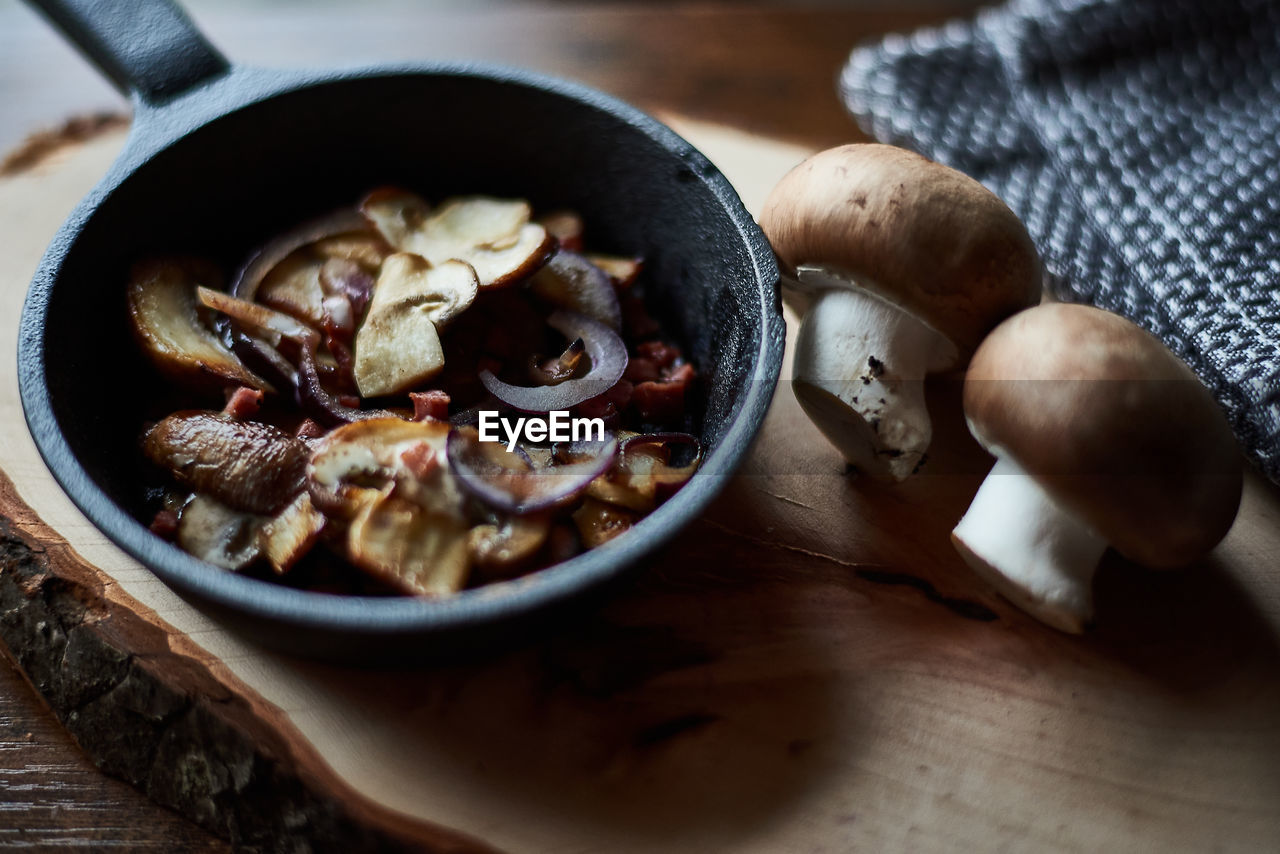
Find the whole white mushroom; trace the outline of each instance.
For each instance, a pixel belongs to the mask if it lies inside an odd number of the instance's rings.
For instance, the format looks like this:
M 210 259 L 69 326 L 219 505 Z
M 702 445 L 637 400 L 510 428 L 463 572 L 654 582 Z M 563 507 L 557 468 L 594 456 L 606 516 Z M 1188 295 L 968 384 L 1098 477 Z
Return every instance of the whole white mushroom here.
M 972 434 L 997 460 L 951 537 L 966 562 L 1010 600 L 1049 625 L 1068 632 L 1081 632 L 1093 616 L 1092 579 L 1107 545 L 1136 562 L 1156 569 L 1186 565 L 1208 552 L 1226 535 L 1237 513 L 1242 491 L 1241 459 L 1232 433 L 1217 403 L 1199 379 L 1158 340 L 1124 318 L 1084 305 L 1046 304 L 1013 316 L 991 333 L 974 354 L 964 382 L 964 409 Z
M 870 474 L 902 480 L 920 467 L 933 433 L 924 398 L 925 375 L 961 367 L 983 336 L 1005 317 L 1040 300 L 1042 274 L 1036 250 L 1021 221 L 998 197 L 964 174 L 898 147 L 859 143 L 830 149 L 808 158 L 782 179 L 767 199 L 760 221 L 783 267 L 783 297 L 801 316 L 792 377 L 798 403 L 849 463 Z

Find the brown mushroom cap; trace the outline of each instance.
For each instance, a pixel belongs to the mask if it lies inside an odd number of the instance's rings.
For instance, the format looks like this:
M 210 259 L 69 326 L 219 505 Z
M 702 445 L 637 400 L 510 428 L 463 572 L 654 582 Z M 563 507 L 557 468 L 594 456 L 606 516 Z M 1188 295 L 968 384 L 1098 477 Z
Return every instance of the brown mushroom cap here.
M 921 318 L 967 352 L 972 351 L 991 328 L 1009 314 L 1040 301 L 1041 273 L 1037 252 L 1022 222 L 999 198 L 969 176 L 903 149 L 881 144 L 850 144 L 820 152 L 797 166 L 778 183 L 765 203 L 760 222 L 784 266 L 793 274 L 797 265 L 824 265 L 856 279 L 859 284 Z
M 1212 549 L 1230 529 L 1240 502 L 1242 479 L 1240 457 L 1232 432 L 1211 394 L 1196 376 L 1154 337 L 1117 315 L 1082 305 L 1046 304 L 1012 316 L 991 333 L 974 354 L 964 385 L 964 408 L 974 434 L 991 451 L 1009 456 L 1035 477 L 1060 504 L 1083 519 L 1122 554 L 1149 567 L 1170 567 L 1188 563 Z

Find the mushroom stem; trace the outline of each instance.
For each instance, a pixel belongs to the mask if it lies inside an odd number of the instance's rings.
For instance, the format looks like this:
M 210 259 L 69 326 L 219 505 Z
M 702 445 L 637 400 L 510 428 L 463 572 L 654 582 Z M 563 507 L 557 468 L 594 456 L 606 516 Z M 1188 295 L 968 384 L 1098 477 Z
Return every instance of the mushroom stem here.
M 966 562 L 1001 594 L 1044 623 L 1069 633 L 1081 633 L 1093 616 L 1092 580 L 1107 543 L 1093 528 L 1055 502 L 1036 479 L 1007 457 L 1000 457 L 978 490 L 967 512 L 952 533 L 952 541 Z
M 850 464 L 869 474 L 903 480 L 919 468 L 931 438 L 931 425 L 924 399 L 925 374 L 951 366 L 958 358 L 956 347 L 948 339 L 913 315 L 868 292 L 854 289 L 846 279 L 817 292 L 803 318 L 797 338 L 793 370 L 794 392 L 802 408 Z M 832 274 L 801 269 L 800 289 L 814 291 Z

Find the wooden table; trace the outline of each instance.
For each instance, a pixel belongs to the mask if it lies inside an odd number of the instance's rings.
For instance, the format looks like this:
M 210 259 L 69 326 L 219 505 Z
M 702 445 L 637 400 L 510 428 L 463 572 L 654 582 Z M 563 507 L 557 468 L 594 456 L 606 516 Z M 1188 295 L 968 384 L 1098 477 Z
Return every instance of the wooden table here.
M 862 137 L 834 96 L 834 77 L 850 47 L 860 40 L 942 19 L 964 3 L 937 2 L 906 11 L 749 7 L 742 4 L 653 5 L 649 6 L 541 4 L 502 8 L 417 10 L 403 6 L 358 13 L 344 7 L 255 9 L 221 12 L 210 3 L 193 10 L 216 44 L 236 60 L 273 65 L 329 64 L 432 57 L 465 57 L 518 64 L 584 81 L 652 110 L 669 111 L 821 147 Z M 199 828 L 155 804 L 125 784 L 102 775 L 88 762 L 11 663 L 0 662 L 0 845 L 115 844 L 135 849 L 221 850 L 226 846 Z M 73 110 L 120 110 L 122 106 L 84 63 L 26 9 L 0 6 L 0 116 L 14 116 L 1 131 L 6 149 L 16 143 L 21 127 L 49 126 Z M 47 68 L 47 79 L 35 79 L 31 68 Z
M 338 6 L 225 12 L 199 7 L 196 17 L 231 57 L 261 64 L 327 64 L 422 57 L 468 57 L 519 64 L 580 79 L 652 110 L 683 115 L 817 148 L 861 137 L 834 97 L 834 77 L 851 45 L 866 38 L 939 20 L 956 9 L 955 2 L 886 11 L 723 5 L 573 8 L 561 5 L 435 10 L 428 15 L 409 6 L 379 7 L 358 16 Z M 778 571 L 789 555 L 824 559 L 850 580 L 829 592 L 831 603 L 878 613 L 878 627 L 901 630 L 900 643 L 873 637 L 871 627 L 832 636 L 787 625 L 798 644 L 860 643 L 876 645 L 876 653 L 854 670 L 868 730 L 894 733 L 887 744 L 863 744 L 855 733 L 849 742 L 868 752 L 898 749 L 924 757 L 917 768 L 921 789 L 961 751 L 930 741 L 930 731 L 897 731 L 874 710 L 903 700 L 928 708 L 927 689 L 946 667 L 967 674 L 958 691 L 973 698 L 1014 687 L 1023 695 L 1004 712 L 1015 717 L 971 722 L 977 737 L 1025 760 L 1056 724 L 1082 711 L 1059 677 L 1142 681 L 1151 692 L 1177 699 L 1187 722 L 1227 704 L 1241 704 L 1229 718 L 1243 734 L 1276 731 L 1262 713 L 1276 708 L 1276 691 L 1234 677 L 1233 661 L 1245 661 L 1250 675 L 1278 673 L 1270 624 L 1241 605 L 1249 596 L 1275 593 L 1229 583 L 1210 597 L 1176 581 L 1153 585 L 1152 607 L 1189 619 L 1186 637 L 1143 640 L 1139 620 L 1077 643 L 1034 625 L 983 592 L 974 600 L 949 596 L 920 579 L 806 550 L 801 532 L 763 559 L 756 576 Z M 0 845 L 113 844 L 130 849 L 223 850 L 226 845 L 124 785 L 99 774 L 77 749 L 16 670 L 0 663 Z M 0 114 L 50 122 L 72 107 L 118 107 L 101 91 L 96 102 L 82 104 L 76 80 L 92 80 L 62 50 L 25 11 L 0 5 Z M 1168 741 L 1168 759 L 1152 774 L 1229 779 L 1230 767 L 1181 768 L 1172 733 L 1150 728 L 1144 714 L 1112 703 L 1088 711 L 1132 736 L 1135 754 Z M 904 849 L 947 837 L 911 824 L 916 818 L 945 819 L 981 801 L 981 772 L 956 778 L 955 803 L 947 792 L 884 839 Z M 1203 803 L 1189 795 L 1187 814 L 1211 810 L 1220 821 L 1254 822 L 1256 840 L 1276 827 L 1255 805 L 1231 819 L 1237 802 Z M 1250 486 L 1250 525 L 1273 525 L 1279 504 L 1273 490 L 1254 480 Z M 909 797 L 900 780 L 887 780 L 876 803 L 849 805 L 848 822 L 859 822 L 862 809 L 892 817 L 896 799 Z M 1150 581 L 1112 560 L 1109 594 L 1144 595 Z M 1225 563 L 1273 558 L 1274 543 L 1235 538 Z M 4 56 L 49 65 L 53 82 L 26 85 Z M 889 500 L 883 519 L 902 521 L 924 500 L 920 487 Z M 912 552 L 881 530 L 868 548 L 894 566 Z M 750 508 L 721 504 L 705 528 L 717 537 L 743 536 L 725 522 Z M 783 745 L 801 767 L 826 762 L 808 739 Z M 1100 788 L 1134 785 L 1127 779 L 1105 779 L 1113 766 L 1102 757 L 1079 774 L 1096 774 Z M 1027 668 L 1028 648 L 1055 661 L 1056 675 Z M 1213 731 L 1194 746 L 1206 756 L 1217 738 L 1234 745 L 1234 733 Z M 1045 753 L 1046 770 L 1072 768 L 1072 757 Z M 1071 743 L 1087 748 L 1112 741 L 1075 731 Z M 981 620 L 998 615 L 1007 621 L 1000 631 L 981 633 Z M 1241 612 L 1245 617 L 1229 643 L 1214 645 Z M 804 496 L 781 494 L 773 498 L 803 511 Z M 1184 668 L 1176 656 L 1203 649 L 1195 667 Z M 816 696 L 813 708 L 835 716 L 830 697 Z M 1018 848 L 1018 835 L 998 826 L 1003 842 Z M 1139 828 L 1148 819 L 1136 812 L 1119 819 Z M 1268 750 L 1243 764 L 1263 765 L 1276 751 Z M 756 619 L 786 620 L 783 607 Z M 963 507 L 958 487 L 944 501 Z M 936 621 L 943 605 L 958 619 Z M 856 499 L 859 510 L 870 510 L 875 499 Z M 687 720 L 682 722 L 691 732 L 709 721 Z M 926 713 L 944 721 L 948 710 L 940 707 Z M 1019 844 L 1032 847 L 1046 837 L 1027 837 Z M 1212 699 L 1200 692 L 1207 684 L 1219 689 Z M 825 666 L 826 655 L 814 653 L 814 666 Z M 1038 804 L 1019 804 L 1023 817 Z M 654 740 L 678 733 L 654 732 Z

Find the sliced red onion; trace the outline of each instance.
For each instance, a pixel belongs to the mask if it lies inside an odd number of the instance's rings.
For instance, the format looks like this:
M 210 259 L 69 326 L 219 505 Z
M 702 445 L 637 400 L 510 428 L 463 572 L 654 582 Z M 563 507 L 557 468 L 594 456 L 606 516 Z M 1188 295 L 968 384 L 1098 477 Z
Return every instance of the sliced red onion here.
M 315 349 L 303 347 L 299 362 L 298 381 L 296 386 L 298 402 L 309 417 L 326 427 L 334 427 L 357 421 L 378 418 L 396 417 L 392 413 L 382 410 L 364 410 L 345 406 L 321 384 Z
M 598 443 L 579 443 L 575 461 L 543 467 L 534 466 L 528 454 L 517 447 L 518 453 L 509 453 L 501 442 L 481 442 L 476 428 L 464 426 L 451 431 L 446 444 L 446 454 L 453 474 L 464 489 L 479 500 L 499 510 L 519 515 L 554 507 L 580 494 L 597 477 L 609 469 L 616 457 L 618 445 L 612 435 Z
M 287 386 L 294 387 L 299 404 L 308 415 L 323 426 L 330 427 L 365 419 L 391 417 L 391 413 L 380 410 L 361 410 L 343 405 L 321 385 L 316 354 L 320 335 L 312 328 L 292 317 L 264 306 L 200 287 L 198 293 L 201 303 L 222 313 L 257 334 L 273 337 L 275 341 L 266 341 L 246 335 L 233 339 L 255 364 L 272 366 L 268 372 L 278 379 L 286 376 L 288 362 L 274 346 L 283 337 L 296 343 L 300 352 L 297 369 Z
M 530 288 L 533 293 L 560 308 L 584 315 L 607 325 L 614 330 L 621 329 L 621 310 L 616 291 L 608 275 L 580 254 L 562 249 L 530 279 Z
M 230 293 L 240 299 L 253 300 L 261 282 L 271 270 L 298 249 L 327 238 L 346 233 L 371 231 L 369 224 L 355 208 L 343 208 L 322 216 L 305 222 L 270 241 L 255 253 L 238 272 L 230 289 Z
M 479 373 L 481 381 L 489 392 L 507 405 L 524 412 L 540 413 L 567 409 L 609 390 L 620 380 L 629 362 L 626 345 L 614 330 L 595 320 L 573 312 L 560 310 L 548 317 L 548 324 L 560 332 L 569 340 L 582 339 L 591 362 L 590 370 L 582 377 L 565 380 L 555 385 L 531 387 L 515 386 L 502 381 L 487 369 Z

